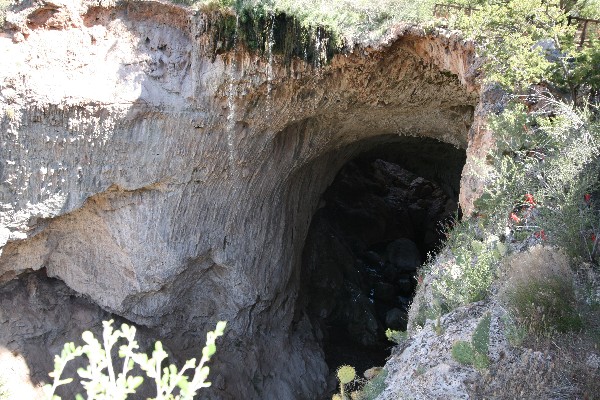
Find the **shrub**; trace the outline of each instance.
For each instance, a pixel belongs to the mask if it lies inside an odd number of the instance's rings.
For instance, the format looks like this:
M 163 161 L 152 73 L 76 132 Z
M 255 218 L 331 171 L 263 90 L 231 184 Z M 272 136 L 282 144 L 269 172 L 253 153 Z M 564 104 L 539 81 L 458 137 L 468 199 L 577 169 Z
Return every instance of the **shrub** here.
M 150 359 L 146 354 L 137 352 L 138 346 L 135 336 L 136 331 L 135 327 L 123 324 L 120 330 L 112 330 L 112 320 L 103 322 L 103 332 L 102 343 L 96 339 L 92 333 L 87 331 L 82 334 L 84 346 L 77 346 L 72 342 L 66 343 L 60 355 L 55 356 L 55 370 L 49 374 L 53 379 L 53 384 L 44 387 L 48 399 L 61 400 L 54 393 L 59 386 L 73 382 L 72 378 L 61 379 L 61 375 L 68 362 L 85 355 L 89 363 L 86 369 L 81 368 L 77 371 L 89 400 L 94 399 L 125 399 L 143 383 L 143 377 L 129 375 L 136 364 L 155 382 L 157 394 L 156 400 L 181 399 L 193 399 L 199 389 L 208 387 L 212 384 L 206 381 L 209 373 L 209 367 L 205 365 L 216 352 L 215 340 L 224 333 L 226 322 L 219 322 L 215 330 L 207 333 L 206 344 L 202 351 L 202 358 L 197 365 L 195 359 L 188 360 L 180 371 L 172 364 L 162 369 L 162 363 L 168 357 L 160 341 L 156 342 Z M 116 371 L 112 361 L 113 354 L 112 349 L 122 338 L 126 342 L 119 347 L 118 356 L 124 359 L 121 372 Z M 192 380 L 186 374 L 193 370 Z M 177 387 L 180 395 L 173 394 Z M 76 399 L 83 399 L 82 395 L 77 395 Z
M 555 250 L 540 246 L 536 246 L 529 251 L 511 259 L 506 272 L 506 281 L 502 296 L 508 307 L 509 312 L 519 324 L 525 326 L 530 333 L 537 335 L 551 335 L 556 332 L 580 331 L 583 325 L 581 318 L 577 310 L 577 304 L 573 282 L 573 275 L 566 256 Z
M 585 18 L 598 19 L 600 18 L 600 0 L 587 0 L 583 1 L 577 2 L 574 12 L 577 16 L 580 16 Z
M 598 0 L 566 2 L 555 0 L 510 0 L 500 2 L 477 1 L 477 10 L 468 16 L 458 12 L 450 22 L 461 29 L 466 35 L 474 39 L 486 60 L 484 66 L 486 81 L 501 85 L 508 91 L 524 92 L 531 84 L 549 83 L 554 87 L 566 90 L 573 101 L 577 102 L 580 95 L 588 93 L 595 93 L 600 87 L 600 74 L 589 60 L 600 55 L 600 47 L 596 44 L 590 47 L 580 48 L 576 41 L 576 27 L 567 23 L 568 15 L 590 15 L 589 11 Z
M 562 332 L 573 330 L 580 330 L 582 326 L 581 319 L 574 306 L 575 300 L 572 285 L 563 277 L 554 276 L 546 278 L 540 281 L 535 281 L 513 287 L 507 298 L 511 304 L 515 317 L 531 331 L 537 333 L 551 332 L 555 331 Z
M 400 344 L 404 342 L 408 339 L 408 335 L 409 336 L 407 331 L 401 331 L 393 330 L 388 328 L 385 333 L 386 337 L 388 340 L 393 342 L 396 344 Z
M 455 225 L 448 235 L 447 248 L 449 249 L 450 259 L 439 264 L 441 268 L 437 271 L 438 276 L 434 279 L 432 286 L 434 297 L 430 308 L 436 318 L 459 306 L 484 299 L 488 295 L 490 287 L 495 278 L 498 263 L 508 250 L 498 236 L 487 232 L 479 225 L 481 221 L 473 219 Z
M 600 222 L 594 197 L 600 170 L 599 156 L 600 152 L 600 127 L 593 111 L 589 109 L 575 109 L 546 95 L 530 95 L 528 101 L 537 102 L 538 110 L 529 112 L 517 97 L 501 115 L 491 118 L 490 125 L 495 134 L 497 147 L 490 155 L 491 166 L 483 196 L 475 203 L 480 213 L 486 215 L 485 221 L 479 223 L 485 225 L 487 231 L 499 234 L 508 229 L 508 239 L 518 241 L 529 238 L 538 242 L 546 242 L 557 245 L 575 257 L 585 257 L 594 262 L 595 258 L 592 241 L 600 227 Z
M 481 9 L 469 17 L 460 13 L 448 22 L 463 29 L 466 35 L 474 38 L 486 60 L 484 67 L 487 81 L 501 85 L 510 92 L 527 93 L 522 96 L 515 95 L 503 111 L 489 118 L 489 127 L 493 132 L 496 146 L 484 160 L 479 160 L 478 170 L 487 172 L 479 178 L 484 182 L 484 194 L 475 202 L 476 216 L 455 224 L 448 232 L 446 260 L 434 260 L 435 267 L 425 268 L 432 275 L 429 305 L 420 304 L 416 316 L 424 322 L 433 307 L 432 300 L 439 299 L 443 311 L 486 298 L 496 276 L 500 260 L 510 251 L 525 247 L 531 243 L 544 241 L 565 248 L 573 257 L 585 257 L 594 263 L 600 250 L 600 216 L 593 200 L 586 205 L 583 200 L 591 195 L 593 199 L 600 196 L 597 192 L 600 168 L 600 126 L 595 105 L 582 102 L 582 93 L 595 94 L 600 87 L 600 73 L 597 67 L 600 51 L 599 43 L 581 49 L 574 47 L 574 29 L 565 23 L 566 12 L 575 12 L 583 6 L 582 2 L 567 10 L 564 2 L 542 0 L 493 2 L 464 0 L 462 4 L 475 5 Z M 559 92 L 568 86 L 572 101 L 585 106 L 578 108 L 555 99 L 547 92 L 533 92 L 529 85 L 542 82 Z M 544 39 L 552 42 L 546 50 L 542 49 Z

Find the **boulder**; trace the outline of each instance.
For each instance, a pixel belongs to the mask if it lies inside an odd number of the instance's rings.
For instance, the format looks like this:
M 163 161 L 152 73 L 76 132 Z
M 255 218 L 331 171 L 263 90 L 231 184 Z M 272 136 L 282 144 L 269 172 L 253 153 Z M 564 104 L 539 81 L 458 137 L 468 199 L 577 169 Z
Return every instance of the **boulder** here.
M 421 264 L 421 259 L 419 250 L 413 241 L 405 238 L 394 240 L 386 247 L 386 258 L 389 263 L 402 271 L 415 271 Z
M 407 313 L 399 308 L 393 308 L 386 313 L 385 322 L 387 328 L 394 330 L 405 330 L 407 322 Z

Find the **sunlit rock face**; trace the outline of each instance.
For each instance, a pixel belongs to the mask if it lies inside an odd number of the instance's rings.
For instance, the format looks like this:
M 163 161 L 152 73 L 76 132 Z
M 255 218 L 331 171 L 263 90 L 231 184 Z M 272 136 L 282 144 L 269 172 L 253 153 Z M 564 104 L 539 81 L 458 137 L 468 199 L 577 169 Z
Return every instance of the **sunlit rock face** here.
M 491 145 L 480 120 L 486 105 L 479 104 L 479 89 L 474 80 L 474 49 L 453 35 L 427 34 L 416 28 L 399 27 L 376 47 L 358 47 L 325 63 L 247 49 L 242 43 L 221 52 L 213 31 L 213 16 L 162 3 L 132 2 L 120 6 L 52 5 L 54 12 L 28 8 L 9 18 L 9 29 L 0 34 L 0 275 L 6 283 L 25 271 L 42 269 L 105 310 L 154 330 L 180 359 L 195 356 L 204 342 L 204 332 L 218 320 L 230 321 L 214 366 L 212 395 L 221 398 L 312 398 L 325 389 L 326 364 L 309 321 L 296 306 L 301 273 L 301 255 L 308 229 L 320 198 L 343 164 L 360 154 L 408 136 L 433 138 L 467 150 L 467 160 L 459 196 L 462 209 L 469 211 L 480 184 L 470 173 L 469 164 Z

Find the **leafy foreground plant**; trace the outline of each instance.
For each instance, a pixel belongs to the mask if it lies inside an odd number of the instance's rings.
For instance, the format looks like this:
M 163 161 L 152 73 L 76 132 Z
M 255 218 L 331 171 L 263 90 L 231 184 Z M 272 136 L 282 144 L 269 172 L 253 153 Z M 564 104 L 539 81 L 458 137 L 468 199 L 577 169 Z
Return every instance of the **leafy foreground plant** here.
M 478 324 L 472 336 L 471 343 L 464 341 L 457 341 L 452 348 L 452 355 L 455 360 L 462 364 L 468 365 L 472 365 L 481 370 L 486 369 L 489 365 L 488 351 L 489 345 L 489 335 L 491 319 L 491 314 L 487 313 Z
M 344 400 L 349 399 L 345 391 L 347 385 L 354 380 L 356 376 L 356 372 L 354 367 L 348 365 L 344 365 L 339 367 L 336 374 L 338 379 L 340 383 L 340 394 L 336 394 L 331 398 L 334 400 Z
M 223 334 L 226 324 L 223 320 L 218 322 L 215 330 L 207 333 L 206 344 L 202 351 L 202 358 L 196 366 L 196 359 L 188 360 L 179 372 L 174 364 L 161 368 L 163 362 L 168 356 L 164 350 L 161 342 L 157 341 L 151 357 L 136 351 L 139 347 L 135 338 L 136 328 L 125 324 L 121 325 L 121 330 L 113 330 L 112 320 L 103 322 L 103 343 L 99 342 L 90 331 L 83 332 L 82 338 L 86 344 L 77 347 L 72 341 L 65 344 L 60 356 L 55 356 L 55 369 L 49 375 L 54 378 L 53 384 L 45 387 L 46 399 L 61 400 L 55 393 L 57 387 L 73 382 L 73 378 L 60 379 L 68 362 L 85 355 L 90 363 L 86 368 L 81 368 L 77 371 L 87 395 L 88 400 L 97 399 L 118 400 L 127 398 L 129 394 L 134 394 L 136 390 L 144 381 L 144 377 L 128 375 L 137 364 L 155 383 L 157 393 L 156 400 L 192 400 L 199 389 L 208 387 L 212 384 L 206 381 L 209 373 L 209 367 L 205 365 L 216 352 L 216 339 Z M 127 342 L 119 347 L 118 356 L 124 359 L 121 371 L 117 373 L 112 360 L 112 349 L 121 338 Z M 190 381 L 186 373 L 189 369 L 193 371 L 193 377 Z M 84 399 L 79 393 L 75 399 Z M 173 394 L 177 387 L 180 394 Z

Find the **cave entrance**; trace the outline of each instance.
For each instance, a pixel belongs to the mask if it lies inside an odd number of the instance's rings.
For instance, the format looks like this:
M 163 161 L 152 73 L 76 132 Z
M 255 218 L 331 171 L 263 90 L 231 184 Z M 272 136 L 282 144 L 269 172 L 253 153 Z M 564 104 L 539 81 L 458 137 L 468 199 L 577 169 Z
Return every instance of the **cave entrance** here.
M 415 291 L 417 269 L 426 259 L 428 254 L 437 251 L 443 240 L 442 226 L 457 214 L 461 172 L 466 160 L 465 151 L 432 139 L 405 137 L 396 137 L 393 142 L 373 147 L 344 165 L 322 197 L 320 205 L 312 220 L 302 255 L 301 304 L 309 317 L 323 346 L 330 373 L 343 364 L 353 365 L 361 375 L 367 368 L 384 365 L 392 344 L 385 337 L 385 329 L 406 330 L 408 309 Z

